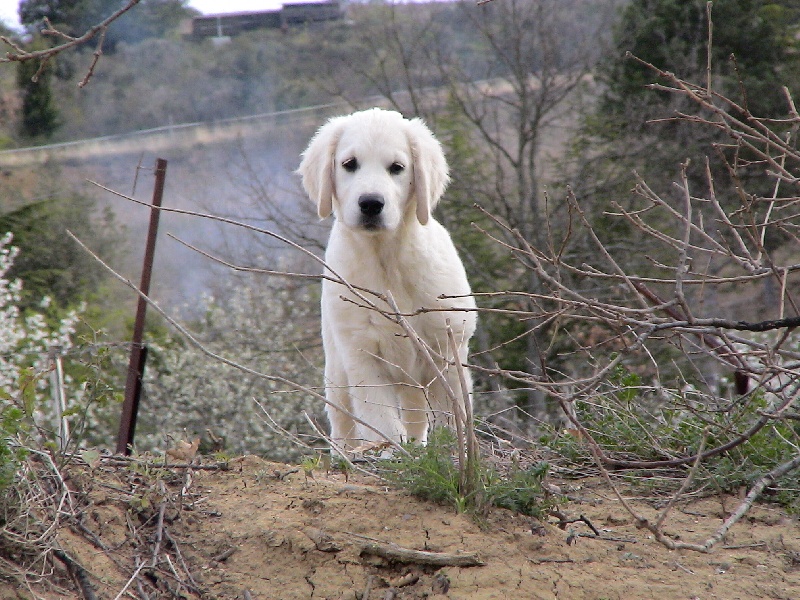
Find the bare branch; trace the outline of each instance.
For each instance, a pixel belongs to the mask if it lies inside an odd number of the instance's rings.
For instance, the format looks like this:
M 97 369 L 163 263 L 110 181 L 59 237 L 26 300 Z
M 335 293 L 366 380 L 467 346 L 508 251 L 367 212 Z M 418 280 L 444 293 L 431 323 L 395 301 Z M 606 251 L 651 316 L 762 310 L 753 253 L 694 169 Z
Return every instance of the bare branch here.
M 102 54 L 102 46 L 109 26 L 139 3 L 141 0 L 128 0 L 125 4 L 101 22 L 91 27 L 84 33 L 76 38 L 57 29 L 45 18 L 41 35 L 63 41 L 55 46 L 41 50 L 27 51 L 6 36 L 0 36 L 0 41 L 11 49 L 5 53 L 5 57 L 0 57 L 0 63 L 36 61 L 40 61 L 39 68 L 33 78 L 35 82 L 48 62 L 61 53 L 87 43 L 98 37 L 97 45 L 91 62 L 84 77 L 78 85 L 81 88 L 86 86 L 92 77 L 96 66 Z
M 5 36 L 0 36 L 0 40 L 12 49 L 4 57 L 0 57 L 0 63 L 17 62 L 24 62 L 32 60 L 47 61 L 66 50 L 82 45 L 100 35 L 104 36 L 108 26 L 139 3 L 141 0 L 127 0 L 126 4 L 101 22 L 91 27 L 82 35 L 78 37 L 70 36 L 53 27 L 48 20 L 45 20 L 45 28 L 40 32 L 43 35 L 66 40 L 65 42 L 54 47 L 30 52 L 26 51 Z M 90 70 L 94 68 L 95 59 Z

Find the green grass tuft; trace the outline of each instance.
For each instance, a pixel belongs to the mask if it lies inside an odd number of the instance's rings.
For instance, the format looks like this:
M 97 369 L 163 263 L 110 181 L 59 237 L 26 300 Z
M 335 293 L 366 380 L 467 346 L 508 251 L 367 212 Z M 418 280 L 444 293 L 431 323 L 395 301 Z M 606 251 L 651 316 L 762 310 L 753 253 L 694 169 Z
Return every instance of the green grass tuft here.
M 408 444 L 404 446 L 410 455 L 396 455 L 391 458 L 378 460 L 378 470 L 387 481 L 421 499 L 454 506 L 458 512 L 474 512 L 482 515 L 492 508 L 503 508 L 534 517 L 542 516 L 553 505 L 553 500 L 547 496 L 542 487 L 542 482 L 548 471 L 547 463 L 538 463 L 527 469 L 512 467 L 508 473 L 502 473 L 481 459 L 473 466 L 472 480 L 477 484 L 472 491 L 466 493 L 461 489 L 459 468 L 455 457 L 457 453 L 457 441 L 453 431 L 443 428 L 433 430 L 426 445 Z

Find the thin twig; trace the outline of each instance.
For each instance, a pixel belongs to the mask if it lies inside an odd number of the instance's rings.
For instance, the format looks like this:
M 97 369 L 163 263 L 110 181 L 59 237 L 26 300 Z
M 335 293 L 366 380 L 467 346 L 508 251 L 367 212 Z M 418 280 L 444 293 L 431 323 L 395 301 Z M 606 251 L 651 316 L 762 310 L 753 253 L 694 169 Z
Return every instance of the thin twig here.
M 76 37 L 70 36 L 55 28 L 50 24 L 49 20 L 45 19 L 45 28 L 41 31 L 42 35 L 65 40 L 65 42 L 46 49 L 34 51 L 27 51 L 4 35 L 0 37 L 0 41 L 8 46 L 11 50 L 7 52 L 4 57 L 0 57 L 0 63 L 17 62 L 25 62 L 35 60 L 40 61 L 40 72 L 48 62 L 58 54 L 86 43 L 99 36 L 99 41 L 86 75 L 79 84 L 80 88 L 85 86 L 91 78 L 102 51 L 102 44 L 108 27 L 115 21 L 138 4 L 141 0 L 128 0 L 125 4 L 101 22 L 89 28 L 83 35 Z
M 676 501 L 683 496 L 684 492 L 688 489 L 694 479 L 700 465 L 707 441 L 709 432 L 707 427 L 703 435 L 700 446 L 696 454 L 696 458 L 688 474 L 685 478 L 677 492 L 672 496 L 654 525 L 655 531 L 660 531 L 663 524 Z
M 163 537 L 164 523 L 164 516 L 167 502 L 166 493 L 166 489 L 162 481 L 159 480 L 159 490 L 162 497 L 161 501 L 159 502 L 158 515 L 156 526 L 155 539 L 153 546 L 150 568 L 156 568 L 158 561 L 158 557 Z
M 138 561 L 139 563 L 136 569 L 129 579 L 125 584 L 118 594 L 115 596 L 114 600 L 120 600 L 130 586 L 136 579 L 139 575 L 141 571 L 147 564 L 143 561 Z

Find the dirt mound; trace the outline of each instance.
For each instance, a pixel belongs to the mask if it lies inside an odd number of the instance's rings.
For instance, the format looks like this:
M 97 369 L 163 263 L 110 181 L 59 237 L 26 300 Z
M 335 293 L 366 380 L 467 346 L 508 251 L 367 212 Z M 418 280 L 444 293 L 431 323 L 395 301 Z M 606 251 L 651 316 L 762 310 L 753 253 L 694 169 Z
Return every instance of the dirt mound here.
M 498 509 L 480 521 L 449 508 L 421 502 L 366 477 L 316 471 L 308 481 L 302 470 L 249 457 L 233 461 L 229 470 L 165 471 L 135 465 L 76 469 L 69 473 L 70 485 L 85 491 L 80 517 L 63 524 L 58 540 L 65 559 L 54 561 L 58 568 L 41 579 L 30 578 L 27 585 L 0 583 L 0 597 L 97 598 L 407 599 L 433 598 L 692 599 L 800 598 L 800 529 L 797 522 L 770 505 L 757 505 L 712 554 L 669 551 L 637 527 L 599 480 L 559 483 L 570 499 L 560 507 L 563 514 L 580 520 L 558 528 L 556 518 L 542 523 Z M 734 501 L 715 498 L 684 503 L 674 509 L 665 531 L 680 539 L 702 541 L 717 528 Z M 636 508 L 650 518 L 657 513 L 649 504 L 631 497 Z

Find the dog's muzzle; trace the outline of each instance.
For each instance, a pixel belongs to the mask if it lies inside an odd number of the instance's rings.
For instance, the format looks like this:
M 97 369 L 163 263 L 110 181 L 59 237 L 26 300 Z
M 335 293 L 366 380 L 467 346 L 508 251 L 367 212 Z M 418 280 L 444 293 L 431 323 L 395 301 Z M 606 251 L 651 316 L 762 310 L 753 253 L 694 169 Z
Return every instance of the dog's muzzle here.
M 358 203 L 361 214 L 361 223 L 364 228 L 369 229 L 378 229 L 382 227 L 382 219 L 381 214 L 384 208 L 385 202 L 382 196 L 377 194 L 364 194 L 359 198 Z

